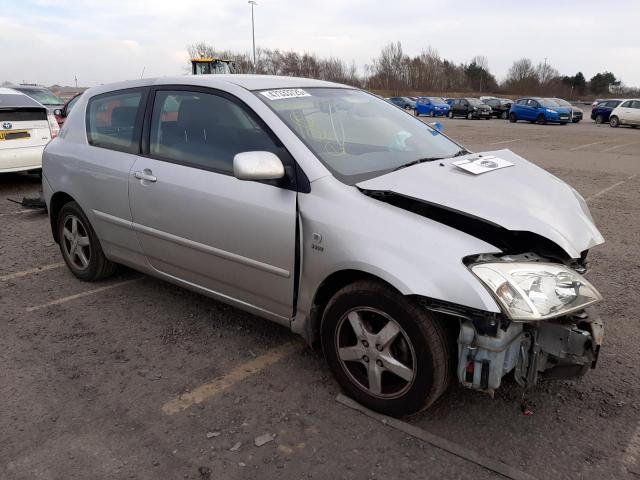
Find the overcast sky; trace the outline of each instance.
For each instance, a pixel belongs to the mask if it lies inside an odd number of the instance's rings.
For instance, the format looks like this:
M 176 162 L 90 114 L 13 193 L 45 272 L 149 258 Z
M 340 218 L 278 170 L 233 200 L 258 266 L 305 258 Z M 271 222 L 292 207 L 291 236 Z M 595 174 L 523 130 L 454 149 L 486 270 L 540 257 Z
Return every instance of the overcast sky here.
M 475 55 L 487 55 L 491 71 L 501 80 L 514 59 L 528 56 L 536 63 L 545 59 L 562 73 L 571 75 L 581 70 L 588 79 L 599 71 L 610 70 L 628 86 L 640 86 L 640 0 L 538 0 L 534 1 L 514 0 L 453 1 L 411 0 L 382 1 L 342 0 L 259 0 L 255 9 L 257 45 L 265 47 L 311 52 L 324 56 L 337 56 L 349 62 L 353 59 L 361 70 L 390 41 L 401 41 L 406 54 L 414 55 L 431 45 L 441 56 L 459 62 L 467 62 Z M 221 49 L 247 51 L 251 50 L 251 25 L 250 6 L 243 0 L 4 0 L 0 12 L 0 81 L 72 85 L 77 74 L 79 85 L 87 86 L 140 77 L 144 66 L 146 76 L 183 74 L 187 63 L 186 45 L 203 40 Z

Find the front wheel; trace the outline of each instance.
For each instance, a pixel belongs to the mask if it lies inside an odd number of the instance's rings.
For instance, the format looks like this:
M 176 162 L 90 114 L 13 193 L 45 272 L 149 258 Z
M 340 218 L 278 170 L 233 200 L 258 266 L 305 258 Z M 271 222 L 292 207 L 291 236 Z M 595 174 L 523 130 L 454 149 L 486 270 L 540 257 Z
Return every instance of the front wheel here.
M 611 116 L 609 122 L 610 126 L 616 128 L 620 125 L 620 122 L 618 117 L 616 116 Z
M 85 281 L 96 281 L 112 275 L 116 269 L 116 265 L 107 259 L 104 254 L 97 236 L 85 214 L 76 202 L 69 202 L 63 206 L 58 215 L 58 222 L 57 226 L 59 246 L 64 260 L 71 272 L 78 278 Z
M 506 120 L 508 116 L 508 112 L 504 111 L 503 111 L 500 116 L 501 119 Z
M 452 119 L 454 118 L 454 114 L 453 111 L 450 110 L 448 113 L 448 118 Z
M 366 280 L 354 283 L 342 289 L 331 300 L 324 311 L 321 327 L 322 347 L 329 366 L 346 393 L 360 403 L 373 410 L 395 416 L 411 414 L 429 406 L 447 389 L 451 373 L 449 362 L 449 345 L 445 331 L 437 319 L 413 300 L 378 282 Z
M 538 124 L 545 124 L 547 123 L 545 115 L 541 113 L 537 118 L 537 120 L 536 120 Z
M 467 115 L 467 119 L 472 120 L 474 117 L 473 113 L 471 112 L 470 111 Z

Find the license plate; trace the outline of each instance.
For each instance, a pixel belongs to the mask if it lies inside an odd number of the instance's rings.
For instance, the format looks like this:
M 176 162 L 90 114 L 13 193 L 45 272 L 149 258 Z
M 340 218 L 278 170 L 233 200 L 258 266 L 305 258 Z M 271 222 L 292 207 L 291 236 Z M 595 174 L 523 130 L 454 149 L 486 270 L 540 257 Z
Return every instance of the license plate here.
M 30 134 L 28 130 L 9 130 L 7 131 L 0 131 L 0 141 L 20 139 L 30 138 Z

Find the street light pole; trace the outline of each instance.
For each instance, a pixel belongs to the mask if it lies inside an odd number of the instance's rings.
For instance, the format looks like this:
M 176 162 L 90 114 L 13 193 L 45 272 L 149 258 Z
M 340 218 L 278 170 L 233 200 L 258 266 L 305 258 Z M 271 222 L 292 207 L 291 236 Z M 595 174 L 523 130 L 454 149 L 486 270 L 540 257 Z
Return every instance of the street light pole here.
M 249 0 L 248 2 L 251 6 L 252 29 L 252 33 L 253 53 L 253 61 L 254 73 L 256 73 L 256 59 L 255 38 L 254 16 L 254 6 L 257 5 L 257 2 L 253 0 Z

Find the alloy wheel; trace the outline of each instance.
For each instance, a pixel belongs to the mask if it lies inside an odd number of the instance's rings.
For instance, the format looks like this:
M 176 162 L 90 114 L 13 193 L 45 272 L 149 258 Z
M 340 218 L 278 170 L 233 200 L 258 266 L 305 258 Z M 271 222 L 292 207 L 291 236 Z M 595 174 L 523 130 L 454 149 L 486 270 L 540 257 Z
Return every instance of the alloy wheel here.
M 353 383 L 370 395 L 383 399 L 399 398 L 410 389 L 415 380 L 417 367 L 415 351 L 410 339 L 400 324 L 381 310 L 367 307 L 359 307 L 349 311 L 339 320 L 335 335 L 335 343 L 340 364 Z
M 91 260 L 91 247 L 88 232 L 81 220 L 75 215 L 70 214 L 65 217 L 63 225 L 63 234 L 62 245 L 66 255 L 70 262 L 79 270 L 84 270 L 88 267 Z

